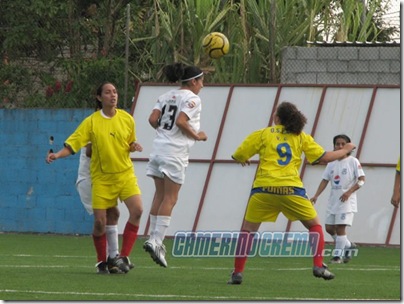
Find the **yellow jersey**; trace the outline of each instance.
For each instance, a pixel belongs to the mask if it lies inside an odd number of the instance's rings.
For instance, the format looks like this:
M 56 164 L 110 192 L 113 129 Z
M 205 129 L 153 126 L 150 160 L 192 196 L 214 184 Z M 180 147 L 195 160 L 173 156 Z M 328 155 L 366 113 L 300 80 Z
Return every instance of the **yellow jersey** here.
M 132 116 L 124 110 L 118 109 L 116 113 L 113 117 L 107 117 L 101 113 L 103 111 L 98 111 L 89 116 L 82 122 L 71 136 L 66 140 L 65 145 L 70 147 L 75 154 L 90 141 L 92 144 L 92 153 L 90 167 L 92 182 L 100 182 L 111 184 L 115 183 L 123 179 L 123 175 L 118 173 L 131 172 L 133 175 L 133 164 L 129 155 L 129 147 L 132 142 L 136 141 L 135 128 L 135 122 Z
M 310 163 L 316 163 L 324 155 L 325 151 L 319 144 L 317 144 L 311 136 L 303 132 L 298 135 L 286 132 L 284 126 L 280 125 L 273 126 L 258 130 L 248 135 L 235 152 L 232 157 L 236 160 L 242 162 L 246 161 L 256 154 L 259 154 L 259 164 L 254 181 L 253 188 L 269 186 L 285 186 L 304 187 L 299 175 L 299 171 L 302 161 L 302 154 L 303 152 Z
M 401 170 L 400 166 L 401 168 L 400 161 L 401 158 L 399 158 L 396 166 L 396 170 L 399 174 L 400 172 L 400 168 Z

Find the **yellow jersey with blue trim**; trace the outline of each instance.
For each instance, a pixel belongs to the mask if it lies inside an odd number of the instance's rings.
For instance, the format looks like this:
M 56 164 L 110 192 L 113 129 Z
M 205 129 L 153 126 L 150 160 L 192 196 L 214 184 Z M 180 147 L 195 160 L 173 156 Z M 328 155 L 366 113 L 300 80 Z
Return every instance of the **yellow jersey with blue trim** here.
M 269 186 L 285 186 L 304 187 L 299 175 L 299 171 L 302 161 L 302 153 L 304 153 L 308 161 L 313 164 L 319 161 L 326 151 L 319 144 L 315 142 L 312 136 L 302 132 L 299 134 L 288 133 L 282 125 L 273 126 L 258 130 L 248 135 L 236 150 L 232 156 L 236 161 L 244 162 L 248 160 L 253 156 L 259 154 L 259 163 L 254 182 L 253 188 Z
M 133 164 L 130 158 L 130 144 L 136 140 L 135 129 L 135 122 L 132 116 L 124 110 L 118 109 L 113 117 L 108 117 L 102 114 L 102 111 L 98 111 L 89 116 L 82 122 L 71 136 L 66 140 L 65 145 L 70 147 L 74 153 L 78 152 L 81 147 L 85 146 L 88 142 L 92 142 L 92 153 L 90 167 L 91 177 L 93 183 L 100 180 L 109 183 L 114 183 L 122 179 L 121 173 L 129 171 L 133 171 Z

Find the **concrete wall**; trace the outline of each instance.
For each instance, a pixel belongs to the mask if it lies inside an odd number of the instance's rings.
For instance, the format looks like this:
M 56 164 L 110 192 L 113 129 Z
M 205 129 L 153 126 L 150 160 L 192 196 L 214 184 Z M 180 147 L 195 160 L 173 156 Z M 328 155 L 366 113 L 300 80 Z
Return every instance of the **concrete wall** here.
M 50 148 L 56 151 L 61 148 L 65 139 L 92 110 L 73 110 L 9 109 L 0 109 L 0 137 L 2 144 L 0 151 L 0 189 L 2 194 L 0 198 L 0 231 L 71 233 L 87 234 L 91 232 L 93 219 L 84 212 L 74 185 L 77 177 L 78 154 L 49 165 L 45 163 L 45 157 Z M 49 137 L 54 136 L 54 143 L 50 144 Z
M 320 84 L 361 85 L 392 84 L 399 85 L 401 77 L 400 63 L 401 59 L 400 46 L 382 47 L 373 46 L 371 47 L 348 47 L 314 46 L 312 47 L 286 47 L 282 53 L 282 60 L 281 83 L 286 84 Z
M 359 213 L 350 232 L 351 240 L 360 243 L 385 244 L 400 244 L 400 213 L 395 213 L 389 202 L 391 195 L 395 164 L 400 150 L 400 87 L 277 86 L 273 85 L 250 86 L 224 85 L 212 86 L 206 85 L 200 94 L 203 101 L 202 128 L 209 135 L 209 141 L 195 144 L 192 151 L 186 181 L 180 194 L 179 201 L 173 213 L 173 221 L 167 234 L 172 235 L 181 230 L 239 230 L 257 164 L 244 169 L 232 162 L 230 156 L 239 143 L 252 131 L 266 126 L 276 103 L 286 99 L 296 103 L 309 119 L 305 131 L 314 135 L 317 141 L 328 150 L 332 149 L 332 137 L 338 133 L 347 133 L 358 146 L 356 155 L 363 164 L 368 180 L 359 193 Z M 0 231 L 66 233 L 90 234 L 92 229 L 92 218 L 84 211 L 75 188 L 79 155 L 72 156 L 49 165 L 44 162 L 48 149 L 59 150 L 65 140 L 92 110 L 67 109 L 61 110 L 2 110 L 0 112 L 1 161 L 0 172 Z M 154 189 L 152 180 L 145 175 L 145 168 L 155 131 L 147 124 L 147 119 L 157 97 L 170 88 L 163 85 L 143 85 L 139 91 L 133 112 L 137 125 L 137 135 L 145 151 L 132 154 L 136 171 L 143 194 L 144 212 L 139 233 L 148 235 L 148 215 Z M 315 191 L 321 179 L 322 166 L 307 166 L 302 168 L 303 180 L 309 195 Z M 264 224 L 261 229 L 271 231 L 301 231 L 305 229 L 298 223 L 289 224 L 286 218 L 281 215 L 276 224 Z M 320 217 L 324 217 L 327 195 L 325 190 L 317 206 Z M 120 233 L 128 216 L 125 207 L 121 203 Z M 50 136 L 54 137 L 54 143 L 49 142 Z
M 366 175 L 366 184 L 358 192 L 358 212 L 355 216 L 354 225 L 347 230 L 351 240 L 358 243 L 383 244 L 400 244 L 400 212 L 390 204 L 396 163 L 400 152 L 400 92 L 399 87 L 296 85 L 279 86 L 269 85 L 254 86 L 232 85 L 204 86 L 200 94 L 203 107 L 200 127 L 208 134 L 207 142 L 197 142 L 191 151 L 185 182 L 180 192 L 178 202 L 172 214 L 171 224 L 167 231 L 168 235 L 173 235 L 179 231 L 239 231 L 257 166 L 256 162 L 250 166 L 242 167 L 231 160 L 231 155 L 244 138 L 251 132 L 267 126 L 277 103 L 286 100 L 292 101 L 301 109 L 309 121 L 303 130 L 311 135 L 327 150 L 333 150 L 332 139 L 336 134 L 348 134 L 357 147 L 354 154 L 361 162 Z M 151 128 L 146 119 L 150 113 L 158 96 L 171 88 L 167 86 L 143 84 L 139 92 L 133 112 L 137 125 L 138 138 L 144 149 L 141 153 L 137 152 L 132 154 L 140 186 L 143 192 L 144 213 L 139 231 L 144 234 L 148 234 L 148 214 L 154 194 L 153 180 L 145 175 L 147 159 L 150 154 L 155 131 Z M 309 197 L 314 194 L 320 182 L 324 166 L 303 165 L 300 174 Z M 291 223 L 281 214 L 275 223 L 263 223 L 259 231 L 306 231 L 300 222 Z M 320 197 L 315 207 L 322 222 L 324 222 L 329 190 L 329 186 Z M 121 218 L 127 218 L 126 209 L 121 207 Z M 330 237 L 326 234 L 326 240 L 331 241 Z M 253 160 L 258 160 L 256 155 Z

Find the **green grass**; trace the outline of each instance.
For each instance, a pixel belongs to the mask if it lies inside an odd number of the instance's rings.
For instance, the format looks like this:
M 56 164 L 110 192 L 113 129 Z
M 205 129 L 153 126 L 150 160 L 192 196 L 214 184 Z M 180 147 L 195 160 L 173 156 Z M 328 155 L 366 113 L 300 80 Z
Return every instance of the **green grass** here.
M 311 258 L 273 258 L 251 257 L 247 262 L 242 285 L 226 285 L 233 263 L 233 258 L 176 258 L 171 256 L 172 239 L 165 241 L 168 253 L 167 260 L 169 267 L 165 269 L 155 264 L 142 248 L 143 240 L 138 239 L 131 256 L 131 261 L 137 266 L 126 275 L 95 275 L 95 254 L 91 236 L 34 235 L 30 234 L 0 234 L 0 300 L 99 301 L 103 300 L 112 301 L 202 301 L 230 301 L 337 300 L 401 300 L 401 281 L 400 248 L 360 247 L 359 255 L 348 264 L 334 265 L 330 267 L 337 277 L 333 281 L 327 281 L 313 277 L 311 269 Z

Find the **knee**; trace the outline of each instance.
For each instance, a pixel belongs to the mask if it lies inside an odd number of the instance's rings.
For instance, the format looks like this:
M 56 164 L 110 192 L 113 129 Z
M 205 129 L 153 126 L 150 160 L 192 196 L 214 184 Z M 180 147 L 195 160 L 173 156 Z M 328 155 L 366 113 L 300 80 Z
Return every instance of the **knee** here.
M 336 229 L 335 231 L 334 227 L 332 227 L 326 226 L 326 232 L 332 236 L 336 234 Z
M 107 223 L 111 225 L 113 225 L 117 224 L 119 219 L 120 213 L 118 207 L 114 207 L 107 210 Z
M 105 228 L 106 222 L 102 219 L 95 219 L 94 222 L 94 232 L 93 230 L 94 235 L 101 235 L 105 233 Z
M 139 207 L 135 209 L 131 212 L 132 217 L 136 219 L 136 220 L 140 220 L 141 217 L 143 212 L 143 207 Z

